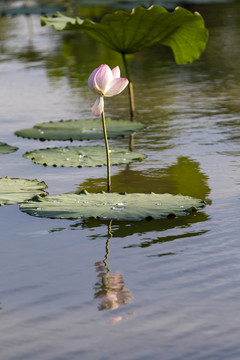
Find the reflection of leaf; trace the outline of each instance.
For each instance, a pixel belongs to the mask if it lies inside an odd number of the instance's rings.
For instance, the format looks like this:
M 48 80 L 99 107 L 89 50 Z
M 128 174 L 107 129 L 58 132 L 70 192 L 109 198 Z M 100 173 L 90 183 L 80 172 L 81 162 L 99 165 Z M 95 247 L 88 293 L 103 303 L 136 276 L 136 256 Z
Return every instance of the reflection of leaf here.
M 205 205 L 204 201 L 181 195 L 161 194 L 142 194 L 136 193 L 132 194 L 104 193 L 91 194 L 84 191 L 78 195 L 76 194 L 65 194 L 43 198 L 39 197 L 33 201 L 23 204 L 20 209 L 28 214 L 42 217 L 55 218 L 91 218 L 134 221 L 146 219 L 154 219 L 186 215 L 193 211 L 202 209 Z
M 198 162 L 192 160 L 187 157 L 179 157 L 177 163 L 171 166 L 166 170 L 166 174 L 167 180 L 171 180 L 174 184 L 176 191 L 184 195 L 189 195 L 195 197 L 199 197 L 205 199 L 210 190 L 207 184 L 207 180 L 208 178 L 201 170 Z
M 128 221 L 114 222 L 111 231 L 113 238 L 123 238 L 132 235 L 136 233 L 140 235 L 155 231 L 156 232 L 167 231 L 176 228 L 189 228 L 193 224 L 197 223 L 201 223 L 206 221 L 210 218 L 203 212 L 197 212 L 197 213 L 176 218 L 170 220 L 168 219 L 161 219 L 149 221 L 134 222 Z M 93 240 L 98 239 L 102 236 L 95 230 L 109 224 L 105 220 L 89 219 L 84 219 L 68 226 L 69 227 L 63 228 L 54 228 L 48 232 L 51 232 L 69 230 L 76 231 L 80 231 L 83 229 L 92 229 L 90 237 Z M 176 235 L 175 239 L 179 237 Z M 104 234 L 102 237 L 106 237 Z
M 162 257 L 171 255 L 175 255 L 175 253 L 171 252 L 167 252 L 169 253 L 162 253 L 155 255 L 149 255 L 146 257 Z
M 199 236 L 206 233 L 208 231 L 206 230 L 202 230 L 204 231 L 194 232 L 187 232 L 183 234 L 179 235 L 171 235 L 163 237 L 160 237 L 156 239 L 147 241 L 143 241 L 139 244 L 137 244 L 126 246 L 124 247 L 127 248 L 139 247 L 143 248 L 148 247 L 152 245 L 169 242 L 178 239 L 187 238 L 191 238 L 197 236 Z
M 40 182 L 36 179 L 32 180 L 16 178 L 10 178 L 6 177 L 0 179 L 0 205 L 7 204 L 11 204 L 20 203 L 32 199 L 35 195 L 44 194 L 45 196 L 46 192 L 43 190 L 47 187 L 44 182 Z
M 23 62 L 37 62 L 42 61 L 43 56 L 41 52 L 35 49 L 34 45 L 30 42 L 27 47 L 21 47 L 21 49 L 16 55 L 17 59 Z
M 199 163 L 187 157 L 179 157 L 176 163 L 164 169 L 149 169 L 146 171 L 139 171 L 133 170 L 129 167 L 112 176 L 112 182 L 114 185 L 114 192 L 126 191 L 127 193 L 138 192 L 147 192 L 149 188 L 150 190 L 156 193 L 163 193 L 168 192 L 174 194 L 181 193 L 181 194 L 203 199 L 205 200 L 210 191 L 207 181 L 207 176 L 201 171 Z M 101 178 L 96 179 L 88 179 L 83 182 L 79 188 L 80 190 L 85 189 L 90 192 L 100 191 L 105 189 L 105 179 Z
M 148 9 L 141 7 L 137 7 L 130 13 L 122 10 L 109 14 L 105 15 L 100 23 L 95 23 L 88 19 L 81 20 L 78 16 L 76 19 L 57 13 L 52 18 L 42 17 L 41 20 L 42 25 L 50 25 L 59 30 L 82 30 L 99 42 L 101 42 L 113 50 L 125 54 L 131 54 L 158 43 L 171 47 L 175 57 L 176 62 L 182 64 L 196 60 L 205 48 L 208 36 L 208 33 L 204 25 L 203 18 L 198 14 L 193 14 L 187 10 L 182 8 L 176 8 L 173 13 L 168 12 L 167 10 L 159 6 L 152 6 Z
M 13 146 L 11 146 L 5 143 L 0 142 L 0 154 L 5 154 L 15 152 L 17 149 L 18 151 L 18 148 Z
M 123 238 L 132 235 L 136 233 L 140 235 L 141 234 L 146 234 L 153 231 L 157 232 L 168 231 L 175 228 L 182 229 L 191 227 L 192 224 L 205 222 L 209 219 L 207 215 L 203 212 L 197 212 L 197 213 L 176 218 L 172 219 L 161 219 L 149 221 L 134 222 L 126 221 L 117 223 L 113 222 L 113 225 L 111 231 L 114 238 Z M 78 223 L 68 226 L 72 230 L 77 230 L 78 228 L 95 229 L 95 230 L 99 227 L 106 225 L 106 222 L 93 219 L 86 219 Z M 98 232 L 96 236 L 92 235 L 91 239 L 99 238 L 99 233 Z M 178 237 L 177 235 L 175 239 Z
M 83 119 L 81 120 L 63 120 L 52 122 L 48 122 L 36 124 L 33 128 L 28 128 L 16 131 L 15 135 L 27 138 L 39 139 L 43 141 L 46 140 L 88 140 L 103 139 L 104 137 L 102 128 L 102 124 L 100 119 Z M 108 133 L 108 138 L 114 138 L 129 135 L 136 131 L 142 130 L 146 127 L 144 124 L 137 122 L 118 120 L 112 120 L 108 117 L 106 120 L 107 131 Z
M 37 150 L 25 153 L 24 157 L 31 159 L 34 163 L 39 164 L 46 166 L 51 166 L 58 167 L 56 166 L 67 167 L 82 167 L 103 166 L 107 164 L 106 157 L 106 150 L 104 146 L 98 145 L 96 146 L 77 146 L 63 147 L 49 148 Z M 142 161 L 146 156 L 142 154 L 134 152 L 131 152 L 123 148 L 111 147 L 110 152 L 111 165 L 126 164 L 135 161 Z

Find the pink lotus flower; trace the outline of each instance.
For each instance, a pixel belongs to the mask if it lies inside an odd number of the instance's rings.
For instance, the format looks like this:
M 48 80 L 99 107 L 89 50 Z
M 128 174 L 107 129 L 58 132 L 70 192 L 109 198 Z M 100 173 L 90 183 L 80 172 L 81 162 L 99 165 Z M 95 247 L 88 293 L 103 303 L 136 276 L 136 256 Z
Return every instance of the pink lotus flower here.
M 111 70 L 109 66 L 105 64 L 100 66 L 93 71 L 88 79 L 88 83 L 89 87 L 94 93 L 98 94 L 98 97 L 94 104 L 92 108 L 92 113 L 96 116 L 100 116 L 104 109 L 104 96 L 109 97 L 117 95 L 125 89 L 128 84 L 128 78 L 120 78 L 120 70 L 118 66 Z

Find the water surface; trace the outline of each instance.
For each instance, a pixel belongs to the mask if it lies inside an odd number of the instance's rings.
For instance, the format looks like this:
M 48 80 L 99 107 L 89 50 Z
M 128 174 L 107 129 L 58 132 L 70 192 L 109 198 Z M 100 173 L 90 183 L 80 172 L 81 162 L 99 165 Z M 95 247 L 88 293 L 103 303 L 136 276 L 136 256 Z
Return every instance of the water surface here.
M 172 193 L 180 193 L 204 199 L 207 203 L 206 208 L 197 214 L 171 220 L 134 222 L 111 222 L 92 220 L 60 220 L 35 218 L 20 212 L 17 205 L 0 207 L 1 239 L 0 285 L 1 347 L 1 358 L 5 360 L 76 360 L 126 359 L 131 360 L 151 359 L 172 360 L 238 360 L 240 356 L 239 334 L 240 258 L 239 238 L 240 134 L 240 78 L 239 69 L 240 3 L 191 7 L 203 15 L 210 32 L 208 48 L 196 63 L 183 66 L 176 65 L 170 50 L 157 46 L 129 58 L 135 87 L 137 120 L 147 124 L 147 129 L 135 135 L 135 150 L 147 154 L 147 159 L 140 163 L 112 167 L 113 191 Z M 0 35 L 1 117 L 0 140 L 20 148 L 17 152 L 0 157 L 0 176 L 35 178 L 46 181 L 50 195 L 83 190 L 97 191 L 105 188 L 106 168 L 79 169 L 42 167 L 21 156 L 26 151 L 52 146 L 69 145 L 69 142 L 43 142 L 19 138 L 14 135 L 15 131 L 43 121 L 66 119 L 89 118 L 95 97 L 87 88 L 87 79 L 92 70 L 101 63 L 107 63 L 112 67 L 119 65 L 123 71 L 120 57 L 82 34 L 58 33 L 48 27 L 41 28 L 38 16 L 0 17 Z M 106 101 L 106 114 L 114 118 L 129 119 L 127 91 Z M 110 144 L 128 146 L 128 138 L 111 140 Z M 93 145 L 93 141 L 81 143 Z

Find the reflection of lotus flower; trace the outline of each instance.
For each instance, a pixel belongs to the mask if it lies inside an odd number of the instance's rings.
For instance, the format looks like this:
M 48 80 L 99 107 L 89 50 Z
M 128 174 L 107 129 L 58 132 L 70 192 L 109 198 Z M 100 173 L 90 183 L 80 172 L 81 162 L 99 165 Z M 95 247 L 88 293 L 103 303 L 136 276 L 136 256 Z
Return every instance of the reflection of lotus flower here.
M 109 320 L 109 324 L 114 324 L 122 320 L 122 316 L 117 316 L 119 317 L 114 317 Z
M 111 275 L 109 274 L 105 274 L 102 278 L 104 282 L 104 287 L 103 289 L 104 293 L 100 294 L 98 296 L 100 300 L 99 310 L 112 310 L 124 305 L 128 304 L 131 299 L 133 298 L 131 294 L 131 291 L 127 289 L 124 289 L 124 281 L 122 275 L 118 273 L 116 273 Z
M 111 309 L 111 310 L 116 309 L 120 306 L 118 299 L 117 293 L 115 292 L 111 292 L 104 295 L 100 296 L 101 304 L 99 308 L 100 310 L 104 310 Z
M 95 288 L 96 292 L 94 297 L 100 299 L 99 310 L 112 310 L 124 305 L 129 304 L 130 300 L 133 298 L 130 290 L 124 288 L 124 282 L 123 278 L 121 274 L 117 272 L 113 274 L 103 272 L 106 269 L 103 263 L 97 261 L 96 266 L 97 273 L 99 271 L 98 277 L 100 281 L 96 283 Z
M 92 113 L 96 116 L 100 116 L 104 109 L 104 96 L 111 97 L 119 94 L 125 89 L 128 84 L 128 79 L 124 78 L 120 78 L 120 70 L 118 66 L 111 70 L 108 65 L 101 65 L 92 72 L 88 80 L 88 84 L 90 88 L 94 93 L 98 94 L 98 97 L 94 104 L 92 108 Z

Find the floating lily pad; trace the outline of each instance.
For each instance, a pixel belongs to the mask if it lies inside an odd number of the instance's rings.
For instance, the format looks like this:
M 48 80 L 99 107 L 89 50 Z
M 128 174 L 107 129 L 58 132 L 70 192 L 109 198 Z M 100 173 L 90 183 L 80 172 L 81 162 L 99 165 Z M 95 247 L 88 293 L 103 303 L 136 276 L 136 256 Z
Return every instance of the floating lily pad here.
M 130 194 L 108 193 L 89 193 L 84 191 L 79 194 L 65 194 L 43 198 L 39 196 L 32 201 L 25 203 L 20 206 L 21 211 L 25 212 L 31 215 L 50 218 L 91 218 L 106 219 L 134 221 L 146 219 L 156 219 L 169 217 L 182 216 L 203 208 L 205 204 L 204 201 L 186 196 L 166 194 L 157 194 L 153 193 L 147 194 L 138 193 Z
M 58 12 L 52 17 L 41 17 L 41 24 L 53 26 L 57 30 L 83 30 L 91 37 L 119 53 L 128 54 L 134 53 L 142 50 L 157 43 L 168 46 L 172 49 L 176 62 L 180 64 L 184 64 L 188 62 L 192 62 L 197 59 L 205 48 L 208 37 L 208 32 L 205 27 L 203 18 L 197 13 L 192 13 L 184 8 L 178 7 L 171 13 L 164 8 L 156 5 L 146 9 L 140 6 L 135 8 L 130 12 L 120 10 L 110 14 L 106 14 L 99 24 L 87 19 L 67 17 Z
M 0 154 L 6 154 L 14 152 L 19 149 L 17 148 L 19 147 L 15 147 L 2 142 L 0 142 Z
M 106 151 L 104 146 L 98 145 L 96 146 L 80 146 L 60 147 L 41 149 L 29 152 L 26 152 L 23 156 L 27 158 L 32 160 L 34 163 L 39 164 L 46 166 L 63 167 L 86 167 L 103 166 L 107 165 L 106 156 Z M 146 156 L 142 154 L 136 152 L 132 152 L 122 148 L 115 147 L 111 147 L 110 152 L 111 165 L 126 164 L 135 161 L 142 161 Z
M 28 128 L 21 130 L 16 131 L 15 134 L 22 137 L 26 138 L 30 138 L 42 140 L 71 140 L 69 141 L 78 140 L 90 140 L 103 139 L 104 137 L 102 127 L 102 123 L 100 119 L 84 119 L 82 120 L 62 120 L 54 122 L 48 122 L 36 124 L 33 128 Z M 146 126 L 143 124 L 138 122 L 119 120 L 112 120 L 108 117 L 106 120 L 106 125 L 109 138 L 113 138 L 130 135 L 136 131 L 143 130 Z
M 11 204 L 20 203 L 31 199 L 35 196 L 41 194 L 47 194 L 44 190 L 47 186 L 44 182 L 39 182 L 37 179 L 31 180 L 19 178 L 12 178 L 7 177 L 3 178 L 0 178 L 0 205 L 7 204 Z

